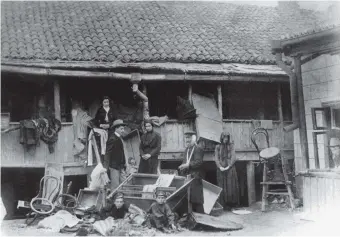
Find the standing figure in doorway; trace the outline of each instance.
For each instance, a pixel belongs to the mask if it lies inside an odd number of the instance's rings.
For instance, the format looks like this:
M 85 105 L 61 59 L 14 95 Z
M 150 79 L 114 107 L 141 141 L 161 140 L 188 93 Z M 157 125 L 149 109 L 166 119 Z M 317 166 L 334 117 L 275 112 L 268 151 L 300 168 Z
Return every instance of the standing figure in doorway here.
M 100 128 L 107 130 L 109 129 L 115 119 L 114 112 L 113 114 L 112 106 L 110 102 L 110 98 L 108 96 L 104 96 L 102 101 L 102 105 L 98 110 L 95 116 L 95 125 Z
M 222 192 L 220 196 L 220 202 L 225 209 L 231 206 L 239 205 L 239 187 L 237 174 L 235 165 L 236 159 L 234 144 L 232 140 L 229 133 L 224 131 L 220 136 L 220 140 L 221 144 L 215 146 L 215 162 L 217 166 L 217 180 L 218 186 L 222 188 Z
M 138 172 L 139 173 L 157 174 L 158 160 L 158 155 L 160 154 L 161 146 L 161 137 L 158 133 L 154 131 L 153 126 L 151 120 L 145 120 L 144 123 L 146 133 L 142 135 L 141 139 L 140 148 L 140 155 L 141 157 Z
M 110 185 L 111 191 L 115 190 L 119 185 L 119 184 L 123 182 L 126 176 L 125 171 L 126 167 L 126 163 L 123 144 L 121 136 L 122 136 L 124 132 L 124 128 L 126 125 L 122 120 L 118 119 L 113 122 L 112 129 L 115 131 L 109 132 L 109 137 L 107 141 L 106 149 L 106 153 L 104 157 L 104 161 L 103 164 L 104 168 L 108 169 L 110 174 L 111 183 Z
M 202 171 L 203 159 L 204 153 L 203 149 L 198 146 L 196 142 L 197 139 L 195 131 L 189 131 L 185 133 L 185 139 L 187 146 L 186 150 L 185 150 L 183 163 L 179 167 L 179 173 L 182 175 L 186 175 L 194 179 L 191 184 L 189 190 L 190 195 L 189 197 L 189 201 L 192 207 L 192 211 L 200 213 L 204 213 L 204 208 L 203 203 L 204 205 L 203 185 L 202 180 L 203 176 Z

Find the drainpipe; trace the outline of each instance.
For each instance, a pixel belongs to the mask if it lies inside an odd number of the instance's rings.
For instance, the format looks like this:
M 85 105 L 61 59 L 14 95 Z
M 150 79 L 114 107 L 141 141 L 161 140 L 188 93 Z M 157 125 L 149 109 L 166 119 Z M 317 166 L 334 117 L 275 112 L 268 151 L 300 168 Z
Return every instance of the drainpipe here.
M 289 75 L 290 81 L 291 101 L 292 116 L 293 124 L 284 127 L 283 129 L 285 132 L 289 132 L 294 130 L 300 127 L 299 115 L 298 98 L 297 83 L 297 79 L 295 74 L 282 60 L 282 53 L 280 52 L 276 52 L 275 56 L 277 65 L 284 71 Z
M 146 93 L 146 91 L 144 91 L 145 93 L 145 94 L 142 92 L 138 89 L 138 84 L 140 83 L 141 79 L 142 78 L 140 73 L 132 73 L 131 76 L 131 81 L 133 85 L 132 87 L 132 91 L 143 101 L 143 118 L 145 119 L 149 119 L 150 117 L 149 112 L 148 97 L 145 95 Z

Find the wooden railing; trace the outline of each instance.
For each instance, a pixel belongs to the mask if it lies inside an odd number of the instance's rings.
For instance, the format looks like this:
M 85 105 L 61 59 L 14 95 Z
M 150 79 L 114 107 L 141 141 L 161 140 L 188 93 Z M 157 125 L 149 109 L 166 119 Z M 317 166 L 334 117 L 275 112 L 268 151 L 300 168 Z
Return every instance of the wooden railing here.
M 19 142 L 19 130 L 17 130 L 1 135 L 1 162 L 3 167 L 44 167 L 46 162 L 53 162 L 67 164 L 77 163 L 72 154 L 73 140 L 73 128 L 72 123 L 63 123 L 62 128 L 59 134 L 54 153 L 50 153 L 46 144 L 40 140 L 40 145 L 30 151 L 25 150 L 23 146 Z M 162 153 L 176 153 L 183 152 L 185 148 L 184 132 L 194 127 L 194 123 L 189 121 L 184 121 L 170 120 L 161 126 L 154 128 L 162 135 Z M 246 156 L 250 153 L 255 153 L 255 149 L 250 139 L 251 134 L 254 129 L 259 126 L 259 121 L 245 120 L 224 120 L 224 127 L 230 132 L 235 144 L 236 151 Z M 277 146 L 284 150 L 293 151 L 293 133 L 285 133 L 280 130 L 280 125 L 278 121 L 273 121 L 273 129 L 269 130 L 270 141 L 272 146 Z M 205 142 L 205 151 L 213 151 L 216 144 L 212 142 Z M 258 143 L 260 147 L 265 147 L 264 139 L 259 139 Z M 18 126 L 18 123 L 11 123 L 11 126 Z M 290 122 L 284 122 L 285 125 Z

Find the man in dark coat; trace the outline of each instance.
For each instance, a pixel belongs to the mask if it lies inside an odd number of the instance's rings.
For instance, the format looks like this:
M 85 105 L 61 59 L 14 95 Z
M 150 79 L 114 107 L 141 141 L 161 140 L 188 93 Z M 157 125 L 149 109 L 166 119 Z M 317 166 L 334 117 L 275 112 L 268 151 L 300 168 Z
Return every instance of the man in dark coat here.
M 186 150 L 185 150 L 183 163 L 179 167 L 180 174 L 184 175 L 188 175 L 195 180 L 193 180 L 189 189 L 190 196 L 189 201 L 192 207 L 192 211 L 200 213 L 204 213 L 204 209 L 203 205 L 204 203 L 203 188 L 202 179 L 203 175 L 202 173 L 203 157 L 204 153 L 203 149 L 198 146 L 196 142 L 196 134 L 193 130 L 185 133 L 187 146 Z
M 160 152 L 161 148 L 161 137 L 158 133 L 154 131 L 153 126 L 151 120 L 145 120 L 144 123 L 146 133 L 142 135 L 141 139 L 140 148 L 140 155 L 141 157 L 138 172 L 139 173 L 157 174 L 158 160 L 158 156 Z
M 125 124 L 122 120 L 118 119 L 113 122 L 112 128 L 114 132 L 109 131 L 109 137 L 107 141 L 106 149 L 106 153 L 104 157 L 104 161 L 103 164 L 104 168 L 109 169 L 111 183 L 110 187 L 112 191 L 117 188 L 119 184 L 123 182 L 126 176 L 125 171 L 126 167 L 126 163 L 123 144 L 121 137 L 123 135 L 124 131 Z

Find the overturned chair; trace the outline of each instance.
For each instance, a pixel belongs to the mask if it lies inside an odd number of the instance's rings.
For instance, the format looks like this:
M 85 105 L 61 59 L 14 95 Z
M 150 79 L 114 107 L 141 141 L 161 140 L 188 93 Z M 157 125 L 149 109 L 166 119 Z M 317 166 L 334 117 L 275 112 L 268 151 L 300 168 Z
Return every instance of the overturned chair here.
M 25 222 L 28 225 L 30 225 L 36 221 L 36 220 L 52 214 L 56 209 L 60 210 L 61 209 L 67 209 L 74 208 L 77 204 L 76 198 L 70 195 L 66 194 L 61 194 L 61 186 L 62 188 L 61 180 L 56 177 L 48 175 L 45 175 L 40 181 L 39 190 L 37 196 L 33 198 L 30 202 L 22 201 L 18 201 L 18 205 L 17 208 L 21 207 L 30 209 Z M 65 205 L 63 204 L 68 203 Z

